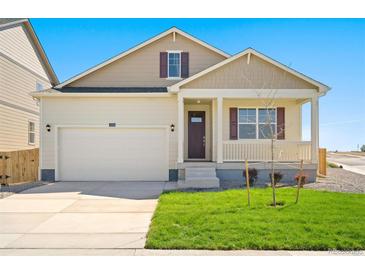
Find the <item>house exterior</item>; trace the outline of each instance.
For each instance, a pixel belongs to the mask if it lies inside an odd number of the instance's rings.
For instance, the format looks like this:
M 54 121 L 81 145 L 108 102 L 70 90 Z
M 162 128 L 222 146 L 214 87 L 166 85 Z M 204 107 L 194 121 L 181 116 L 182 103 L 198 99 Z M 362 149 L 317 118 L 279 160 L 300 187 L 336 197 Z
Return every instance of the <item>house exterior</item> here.
M 41 147 L 40 160 L 41 176 L 43 180 L 58 181 L 112 180 L 187 181 L 187 176 L 200 177 L 202 184 L 216 175 L 218 182 L 242 182 L 243 163 L 246 159 L 258 170 L 262 180 L 267 180 L 271 158 L 271 139 L 275 139 L 273 156 L 277 166 L 284 174 L 284 179 L 292 180 L 298 169 L 298 163 L 302 160 L 310 181 L 315 179 L 318 159 L 318 98 L 326 94 L 330 88 L 250 48 L 232 56 L 174 27 L 121 54 L 45 91 L 33 93 L 33 97 L 40 99 L 41 115 Z M 311 102 L 312 140 L 308 142 L 301 141 L 301 105 L 307 102 Z
M 0 152 L 35 148 L 39 146 L 39 103 L 29 94 L 37 90 L 47 89 L 59 83 L 46 56 L 39 41 L 36 36 L 28 19 L 0 19 L 0 128 Z

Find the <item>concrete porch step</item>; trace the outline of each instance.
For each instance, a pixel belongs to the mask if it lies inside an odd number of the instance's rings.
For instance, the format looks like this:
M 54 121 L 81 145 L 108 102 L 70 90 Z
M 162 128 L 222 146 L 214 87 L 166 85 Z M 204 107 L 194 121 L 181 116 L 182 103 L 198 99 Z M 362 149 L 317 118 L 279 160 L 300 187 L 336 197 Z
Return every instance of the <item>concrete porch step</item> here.
M 214 168 L 216 167 L 216 163 L 214 162 L 204 162 L 192 161 L 190 162 L 186 162 L 180 163 L 179 162 L 178 167 L 182 169 L 188 168 L 205 167 L 209 167 Z
M 203 178 L 205 177 L 202 177 L 198 179 L 183 180 L 179 180 L 177 184 L 177 187 L 180 189 L 194 188 L 197 189 L 214 188 L 218 188 L 220 187 L 219 180 L 218 178 L 213 178 L 209 177 Z
M 196 167 L 192 168 L 186 168 L 185 171 L 185 176 L 186 178 L 205 177 L 216 177 L 216 170 L 215 168 L 205 167 Z
M 185 178 L 184 182 L 183 180 L 178 181 L 178 188 L 182 189 L 187 188 L 216 188 L 220 187 L 219 180 L 216 175 L 216 170 L 215 168 L 207 167 L 194 167 L 192 168 L 186 168 L 185 171 Z

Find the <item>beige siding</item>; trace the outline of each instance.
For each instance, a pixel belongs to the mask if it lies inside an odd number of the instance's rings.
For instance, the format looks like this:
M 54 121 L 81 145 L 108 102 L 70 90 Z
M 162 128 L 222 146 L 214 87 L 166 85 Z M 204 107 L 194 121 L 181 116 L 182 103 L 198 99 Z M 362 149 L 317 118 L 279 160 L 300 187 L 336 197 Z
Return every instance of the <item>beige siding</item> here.
M 28 38 L 27 33 L 23 26 L 19 26 L 11 28 L 0 31 L 0 53 L 4 54 L 17 62 L 30 69 L 41 76 L 47 79 L 48 78 L 38 57 L 34 49 L 32 44 Z
M 39 126 L 39 107 L 36 100 L 31 97 L 30 92 L 36 91 L 36 83 L 39 82 L 47 89 L 51 86 L 48 81 L 44 80 L 43 77 L 47 77 L 22 27 L 17 27 L 0 31 L 0 129 L 0 151 L 19 150 L 38 147 L 39 143 L 39 136 L 38 132 Z M 28 120 L 35 122 L 36 130 L 36 140 L 35 145 L 28 145 Z
M 173 40 L 173 35 L 170 34 L 122 58 L 74 82 L 69 86 L 83 86 L 88 87 L 92 86 L 99 87 L 137 87 L 135 86 L 156 87 L 168 86 L 178 82 L 159 78 L 159 53 L 169 50 L 179 50 L 189 52 L 189 63 L 190 75 L 195 74 L 225 59 L 226 58 L 189 39 L 177 34 L 175 42 Z
M 301 105 L 297 104 L 295 100 L 281 100 L 277 99 L 279 100 L 275 100 L 274 107 L 285 107 L 285 140 L 292 141 L 301 141 Z M 223 141 L 229 140 L 229 107 L 248 108 L 265 107 L 266 102 L 263 100 L 253 100 L 237 99 L 233 100 L 225 99 L 223 101 Z
M 109 122 L 114 122 L 119 126 L 131 125 L 136 126 L 140 125 L 143 126 L 148 125 L 169 126 L 173 124 L 177 125 L 177 101 L 176 96 L 165 98 L 69 98 L 46 98 L 42 99 L 42 120 L 41 125 L 42 131 L 41 164 L 41 168 L 46 169 L 55 169 L 55 156 L 54 152 L 55 146 L 55 125 L 108 125 Z M 170 132 L 169 143 L 169 168 L 172 169 L 176 168 L 177 152 L 177 130 Z M 50 124 L 52 128 L 50 133 L 45 130 L 46 124 Z
M 246 89 L 259 88 L 268 89 L 272 88 L 285 89 L 310 89 L 317 88 L 311 84 L 256 56 L 252 54 L 248 65 L 247 62 L 247 54 L 213 71 L 182 86 L 182 88 L 192 88 L 203 89 L 207 88 L 238 89 Z
M 50 84 L 44 80 L 39 78 L 34 74 L 21 67 L 5 58 L 0 55 L 0 100 L 9 103 L 26 108 L 32 111 L 38 111 L 39 109 L 35 100 L 31 97 L 29 93 L 35 91 L 37 82 L 41 83 L 45 88 L 49 88 Z
M 39 146 L 39 116 L 5 106 L 0 104 L 0 151 L 11 151 L 16 150 L 29 149 L 34 148 Z M 31 121 L 35 123 L 35 145 L 28 145 L 28 121 Z
M 134 126 L 157 125 L 169 126 L 173 124 L 177 125 L 177 99 L 175 95 L 167 98 L 42 98 L 42 113 L 41 130 L 42 138 L 41 157 L 42 161 L 41 166 L 44 169 L 55 169 L 55 127 L 58 125 L 96 125 L 94 126 L 106 125 L 110 122 L 114 122 L 119 126 L 133 125 Z M 281 99 L 275 101 L 275 107 L 285 107 L 286 131 L 286 140 L 291 141 L 301 141 L 301 106 L 294 100 L 287 100 Z M 216 151 L 216 132 L 212 127 L 212 106 L 203 104 L 199 105 L 186 104 L 185 109 L 185 160 L 187 156 L 187 110 L 202 110 L 207 112 L 206 122 L 207 126 L 206 130 L 207 138 L 207 159 L 215 158 L 211 151 L 213 147 Z M 223 141 L 229 140 L 229 107 L 264 107 L 264 102 L 260 100 L 240 99 L 223 99 Z M 174 132 L 169 132 L 169 169 L 176 169 L 177 153 L 177 141 L 178 127 Z M 51 132 L 47 132 L 45 128 L 47 124 L 51 124 Z

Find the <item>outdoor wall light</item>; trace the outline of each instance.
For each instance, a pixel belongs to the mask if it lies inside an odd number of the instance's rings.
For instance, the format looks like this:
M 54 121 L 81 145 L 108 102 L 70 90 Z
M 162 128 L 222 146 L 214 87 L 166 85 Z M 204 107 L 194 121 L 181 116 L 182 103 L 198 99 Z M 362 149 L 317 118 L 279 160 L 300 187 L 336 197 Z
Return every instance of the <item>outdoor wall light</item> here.
M 175 125 L 173 124 L 170 125 L 171 131 L 172 132 L 174 132 L 175 128 Z
M 51 131 L 51 127 L 48 123 L 46 126 L 47 133 L 48 132 L 50 132 Z

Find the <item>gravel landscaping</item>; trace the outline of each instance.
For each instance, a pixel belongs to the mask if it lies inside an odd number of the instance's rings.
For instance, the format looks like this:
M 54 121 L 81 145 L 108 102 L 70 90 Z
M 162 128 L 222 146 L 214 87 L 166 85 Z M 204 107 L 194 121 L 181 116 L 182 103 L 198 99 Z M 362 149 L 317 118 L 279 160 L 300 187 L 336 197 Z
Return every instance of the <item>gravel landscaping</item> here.
M 341 168 L 328 168 L 328 173 L 326 178 L 318 178 L 317 183 L 309 184 L 305 185 L 305 188 L 312 189 L 324 190 L 336 192 L 362 193 L 365 193 L 365 175 L 363 175 L 345 170 Z

